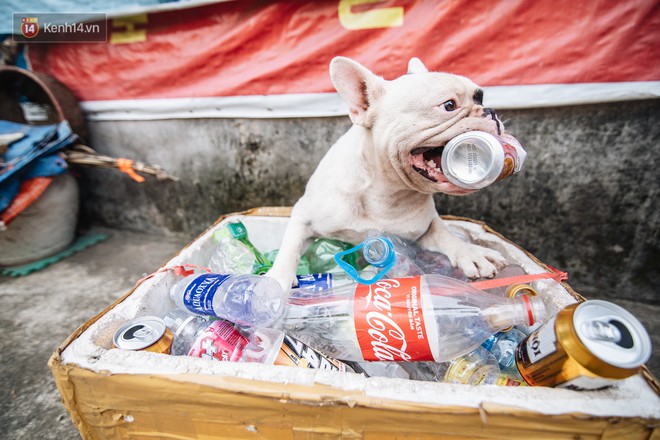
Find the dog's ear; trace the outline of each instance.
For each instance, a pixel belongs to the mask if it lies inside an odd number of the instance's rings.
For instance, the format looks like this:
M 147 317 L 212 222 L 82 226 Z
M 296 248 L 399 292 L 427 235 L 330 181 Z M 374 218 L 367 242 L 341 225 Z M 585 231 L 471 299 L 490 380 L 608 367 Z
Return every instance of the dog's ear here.
M 419 58 L 415 57 L 411 58 L 408 64 L 408 69 L 407 73 L 410 74 L 420 73 L 424 73 L 428 72 L 428 69 Z
M 384 93 L 385 80 L 377 76 L 360 64 L 348 58 L 342 57 L 335 57 L 330 64 L 330 75 L 333 85 L 348 105 L 349 111 L 349 116 L 354 124 L 360 125 L 367 128 L 371 127 L 375 113 L 374 104 L 379 97 Z

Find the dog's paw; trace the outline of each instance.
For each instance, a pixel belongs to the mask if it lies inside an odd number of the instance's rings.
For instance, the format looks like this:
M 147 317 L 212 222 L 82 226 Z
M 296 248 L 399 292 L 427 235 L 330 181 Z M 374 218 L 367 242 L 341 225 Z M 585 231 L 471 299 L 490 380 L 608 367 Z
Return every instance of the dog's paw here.
M 498 269 L 503 267 L 507 264 L 505 258 L 497 251 L 473 244 L 465 244 L 459 248 L 456 248 L 452 254 L 446 254 L 454 266 L 462 270 L 465 275 L 469 278 L 491 278 L 495 276 Z
M 297 279 L 295 275 L 295 270 L 292 274 L 290 270 L 278 270 L 274 267 L 264 275 L 276 280 L 281 286 L 283 291 L 288 294 L 291 289 L 297 286 Z

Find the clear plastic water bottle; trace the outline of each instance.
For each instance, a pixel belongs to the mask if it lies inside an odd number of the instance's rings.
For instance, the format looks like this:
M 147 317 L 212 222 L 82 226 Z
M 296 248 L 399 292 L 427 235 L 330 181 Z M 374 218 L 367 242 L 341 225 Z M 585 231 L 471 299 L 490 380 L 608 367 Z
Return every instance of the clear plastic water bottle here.
M 348 284 L 354 283 L 355 281 L 351 276 L 345 273 L 338 272 L 324 273 L 313 274 L 297 275 L 297 287 L 294 289 L 304 289 L 310 291 L 317 292 Z M 372 277 L 377 273 L 377 269 L 371 266 L 368 266 L 359 272 L 362 277 Z
M 474 385 L 480 385 L 495 384 L 500 373 L 500 369 L 495 358 L 492 354 L 480 347 L 467 354 L 450 361 L 443 380 L 448 383 L 454 383 Z
M 520 342 L 526 338 L 526 334 L 515 328 L 513 328 L 505 332 L 498 332 L 494 334 L 481 345 L 494 356 L 498 363 L 501 370 L 507 371 L 515 367 L 515 351 Z
M 368 377 L 381 377 L 392 378 L 409 379 L 410 377 L 407 371 L 402 367 L 401 363 L 393 362 L 371 362 L 363 361 L 361 362 L 350 362 L 349 364 L 356 372 L 361 373 Z
M 381 267 L 389 261 L 393 260 L 393 265 L 387 272 L 385 276 L 389 278 L 395 278 L 420 275 L 425 274 L 419 266 L 418 266 L 413 257 L 412 243 L 404 240 L 396 235 L 383 233 L 378 232 L 374 234 L 365 242 L 363 250 L 363 257 L 369 264 L 375 267 Z M 389 240 L 389 244 L 385 239 Z
M 237 324 L 253 327 L 258 326 L 266 327 L 278 320 L 282 315 L 286 303 L 285 294 L 277 281 L 269 277 L 251 274 L 237 275 L 215 274 L 194 274 L 186 277 L 170 289 L 170 295 L 179 308 L 194 314 L 213 316 L 225 319 Z
M 370 231 L 366 240 L 353 248 L 340 252 L 335 257 L 336 262 L 358 282 L 369 284 L 374 282 L 381 278 L 395 278 L 428 274 L 435 274 L 447 276 L 465 281 L 469 280 L 460 269 L 453 267 L 448 257 L 443 254 L 426 250 L 413 241 L 404 239 L 396 235 L 378 231 Z M 362 257 L 372 268 L 379 269 L 378 275 L 370 279 L 355 276 L 355 272 L 342 261 L 356 251 L 361 251 Z
M 171 355 L 184 355 L 209 359 L 219 361 L 241 361 L 243 350 L 249 342 L 232 323 L 221 319 L 209 320 L 200 316 L 192 315 L 182 310 L 174 310 L 164 317 L 165 324 L 172 330 L 174 336 Z
M 230 274 L 264 274 L 272 267 L 272 263 L 252 244 L 248 237 L 247 229 L 242 222 L 237 220 L 226 224 L 223 228 L 214 233 L 213 238 L 217 244 L 207 266 L 215 273 Z
M 265 328 L 250 331 L 247 338 L 231 323 L 222 319 L 208 320 L 181 310 L 173 310 L 164 319 L 165 323 L 172 330 L 174 337 L 172 355 L 184 355 L 208 359 L 216 361 L 255 362 L 271 365 L 282 365 L 330 370 L 346 372 L 354 372 L 351 368 L 342 362 L 329 358 L 278 330 Z
M 465 281 L 469 280 L 460 269 L 453 267 L 448 257 L 444 254 L 423 249 L 417 242 L 405 239 L 396 235 L 387 233 L 381 233 L 380 235 L 388 238 L 393 243 L 397 258 L 403 261 L 401 266 L 397 267 L 397 272 L 387 274 L 387 278 L 406 276 L 411 276 L 425 274 L 435 274 L 447 276 Z
M 277 329 L 267 328 L 252 329 L 250 341 L 243 351 L 242 362 L 254 362 L 272 365 L 293 366 L 297 367 L 346 372 L 354 372 L 353 368 L 345 363 L 332 358 L 322 353 Z
M 412 258 L 408 255 L 408 251 L 404 242 L 396 236 L 372 231 L 366 240 L 356 246 L 336 254 L 334 258 L 337 264 L 351 277 L 359 283 L 369 285 L 374 283 L 383 277 L 394 278 L 419 275 L 423 274 L 422 270 L 418 267 Z M 371 277 L 364 277 L 345 260 L 357 253 L 361 254 L 366 262 L 377 270 L 376 274 Z
M 312 297 L 303 289 L 290 295 L 285 313 L 278 325 L 284 332 L 337 359 L 355 361 L 447 361 L 474 350 L 494 333 L 512 325 L 546 320 L 546 310 L 541 298 L 524 296 L 512 299 L 496 296 L 477 289 L 462 281 L 439 275 L 421 275 L 423 276 L 381 280 L 372 285 L 350 284 L 322 291 Z
M 452 265 L 448 257 L 444 254 L 423 249 L 418 244 L 412 248 L 414 250 L 413 257 L 416 264 L 425 274 L 435 274 L 447 276 L 464 281 L 470 280 L 465 275 L 461 269 Z
M 440 363 L 428 362 L 417 362 L 401 363 L 402 367 L 409 373 L 411 379 L 415 380 L 477 385 L 522 386 L 527 385 L 520 377 L 516 378 L 502 372 L 494 356 L 481 346 L 471 352 L 447 362 Z

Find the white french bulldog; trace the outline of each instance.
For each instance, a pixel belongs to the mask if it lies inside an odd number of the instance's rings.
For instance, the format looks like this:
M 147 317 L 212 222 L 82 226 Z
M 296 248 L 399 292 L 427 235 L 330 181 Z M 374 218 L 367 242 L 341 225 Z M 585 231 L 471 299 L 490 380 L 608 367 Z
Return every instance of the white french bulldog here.
M 375 75 L 359 63 L 344 57 L 336 57 L 330 63 L 330 75 L 334 86 L 348 106 L 353 126 L 328 151 L 309 180 L 304 194 L 294 205 L 277 258 L 267 275 L 276 279 L 287 292 L 294 285 L 296 270 L 302 254 L 313 237 L 334 238 L 356 244 L 364 240 L 370 230 L 384 231 L 418 242 L 423 248 L 444 254 L 470 278 L 492 277 L 505 262 L 504 258 L 496 251 L 465 242 L 449 231 L 436 211 L 433 194 L 439 192 L 452 195 L 465 195 L 475 191 L 461 188 L 449 182 L 440 169 L 441 148 L 452 138 L 465 132 L 476 130 L 497 134 L 504 129 L 493 111 L 482 106 L 483 91 L 467 78 L 446 73 L 429 72 L 417 57 L 410 60 L 408 74 L 389 81 Z

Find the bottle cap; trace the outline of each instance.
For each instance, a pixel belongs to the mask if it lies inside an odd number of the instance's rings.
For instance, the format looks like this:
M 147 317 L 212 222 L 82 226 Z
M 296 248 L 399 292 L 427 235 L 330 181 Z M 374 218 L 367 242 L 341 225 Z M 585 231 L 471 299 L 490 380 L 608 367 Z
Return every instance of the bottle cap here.
M 361 284 L 370 285 L 375 283 L 383 277 L 394 265 L 396 261 L 396 256 L 393 243 L 386 237 L 370 237 L 358 245 L 350 249 L 337 253 L 334 258 L 336 263 L 350 276 Z M 365 260 L 372 266 L 383 270 L 374 275 L 371 279 L 363 279 L 355 268 L 342 259 L 345 256 L 353 253 L 363 248 L 363 253 Z

